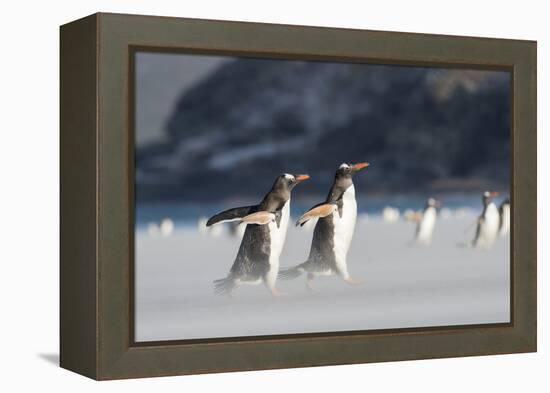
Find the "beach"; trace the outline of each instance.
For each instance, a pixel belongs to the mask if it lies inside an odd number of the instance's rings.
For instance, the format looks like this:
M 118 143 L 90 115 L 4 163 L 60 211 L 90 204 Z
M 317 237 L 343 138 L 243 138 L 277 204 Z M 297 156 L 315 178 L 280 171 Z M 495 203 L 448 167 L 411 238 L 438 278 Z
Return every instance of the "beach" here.
M 304 276 L 290 281 L 278 281 L 277 286 L 284 296 L 272 297 L 264 285 L 238 287 L 232 298 L 214 295 L 213 280 L 226 276 L 238 251 L 240 239 L 225 232 L 218 236 L 199 232 L 195 226 L 176 226 L 171 236 L 151 236 L 143 227 L 136 231 L 135 274 L 135 333 L 136 341 L 153 341 L 343 331 L 496 323 L 510 322 L 510 281 L 509 236 L 499 238 L 491 250 L 478 250 L 463 246 L 474 236 L 474 214 L 438 219 L 431 246 L 411 246 L 416 224 L 407 221 L 386 222 L 378 216 L 358 220 L 353 241 L 348 256 L 348 269 L 353 278 L 362 281 L 361 285 L 349 285 L 337 276 L 319 277 L 313 280 L 313 290 L 306 290 Z M 288 231 L 287 239 L 280 262 L 282 268 L 306 261 L 313 231 L 291 226 Z

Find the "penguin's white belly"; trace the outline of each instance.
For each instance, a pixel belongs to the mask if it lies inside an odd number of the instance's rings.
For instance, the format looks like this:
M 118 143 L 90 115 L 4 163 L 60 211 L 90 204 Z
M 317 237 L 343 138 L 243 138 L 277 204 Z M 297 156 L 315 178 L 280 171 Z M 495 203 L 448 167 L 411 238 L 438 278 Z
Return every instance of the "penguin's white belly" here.
M 492 202 L 487 207 L 481 223 L 478 237 L 476 241 L 476 246 L 484 248 L 488 248 L 492 246 L 498 234 L 500 221 L 499 213 L 496 207 Z
M 268 226 L 270 233 L 270 252 L 269 261 L 270 267 L 265 280 L 267 287 L 274 290 L 279 268 L 279 259 L 285 242 L 288 225 L 290 217 L 290 200 L 289 198 L 283 207 L 279 227 L 276 222 L 269 223 Z
M 346 260 L 348 251 L 353 237 L 357 215 L 357 205 L 355 197 L 355 190 L 353 184 L 345 191 L 343 197 L 342 214 L 341 218 L 338 211 L 333 212 L 333 224 L 334 228 L 333 241 L 334 246 L 333 250 L 335 256 L 336 266 L 339 272 L 344 278 L 348 278 L 347 265 Z
M 500 236 L 505 236 L 508 234 L 510 226 L 510 205 L 506 205 L 502 207 L 502 213 L 500 219 L 500 228 L 499 232 Z
M 419 225 L 417 233 L 417 237 L 416 239 L 418 243 L 426 244 L 426 245 L 431 243 L 433 232 L 435 226 L 437 213 L 435 207 L 428 207 L 425 211 L 423 215 L 421 220 L 418 225 Z
M 275 268 L 278 272 L 279 262 L 279 258 L 281 254 L 285 242 L 288 225 L 290 217 L 290 198 L 283 207 L 280 223 L 278 227 L 276 222 L 269 223 L 270 238 L 271 242 L 270 247 L 270 255 L 269 262 L 272 269 Z

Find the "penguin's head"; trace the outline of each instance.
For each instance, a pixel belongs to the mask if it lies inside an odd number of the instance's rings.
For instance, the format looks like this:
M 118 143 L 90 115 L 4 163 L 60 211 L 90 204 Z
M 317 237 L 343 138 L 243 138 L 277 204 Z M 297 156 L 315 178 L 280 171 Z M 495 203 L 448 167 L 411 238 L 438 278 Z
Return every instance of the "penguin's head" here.
M 482 196 L 482 200 L 484 205 L 486 205 L 490 203 L 494 197 L 498 196 L 498 192 L 494 191 L 485 191 Z
M 429 198 L 426 203 L 428 207 L 440 208 L 441 207 L 441 203 L 440 201 L 435 199 L 436 198 Z
M 360 162 L 362 163 L 350 164 L 346 163 L 342 163 L 336 171 L 335 176 L 335 181 L 334 185 L 338 188 L 342 190 L 346 190 L 353 185 L 352 178 L 354 174 L 360 170 L 370 165 L 366 162 Z
M 309 175 L 305 174 L 297 174 L 295 175 L 286 173 L 277 177 L 276 182 L 275 180 L 274 188 L 279 189 L 287 190 L 289 191 L 293 189 L 296 185 L 308 179 L 309 179 Z
M 346 163 L 342 163 L 339 167 L 336 172 L 336 179 L 343 178 L 350 178 L 357 172 L 364 168 L 368 167 L 370 164 L 367 162 L 360 162 L 362 163 L 350 164 Z

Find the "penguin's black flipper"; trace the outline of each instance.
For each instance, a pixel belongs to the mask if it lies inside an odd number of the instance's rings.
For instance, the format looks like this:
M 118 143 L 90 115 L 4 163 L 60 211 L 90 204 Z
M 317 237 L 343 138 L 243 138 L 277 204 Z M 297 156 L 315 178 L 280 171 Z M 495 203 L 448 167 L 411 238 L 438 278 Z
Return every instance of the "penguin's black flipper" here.
M 236 286 L 235 281 L 230 277 L 226 277 L 226 278 L 215 280 L 214 283 L 215 288 L 214 289 L 216 295 L 228 295 L 230 296 L 233 290 Z
M 206 226 L 210 226 L 220 222 L 237 220 L 257 211 L 257 206 L 246 206 L 244 207 L 240 207 L 229 209 L 225 211 L 219 213 L 213 216 L 207 221 Z
M 481 226 L 483 223 L 484 219 L 483 217 L 479 217 L 477 221 L 477 224 L 475 236 L 471 243 L 474 248 L 477 244 L 478 239 L 480 235 L 481 230 Z

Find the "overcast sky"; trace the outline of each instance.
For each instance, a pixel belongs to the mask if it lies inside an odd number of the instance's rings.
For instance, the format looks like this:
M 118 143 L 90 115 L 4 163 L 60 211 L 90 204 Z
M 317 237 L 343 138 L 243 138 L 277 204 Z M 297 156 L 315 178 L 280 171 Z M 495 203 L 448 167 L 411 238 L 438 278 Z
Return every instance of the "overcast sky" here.
M 202 80 L 219 67 L 222 63 L 232 58 L 226 57 L 196 55 L 174 54 L 140 52 L 136 54 L 136 144 L 140 146 L 162 138 L 164 125 L 173 109 L 177 99 L 183 92 Z

